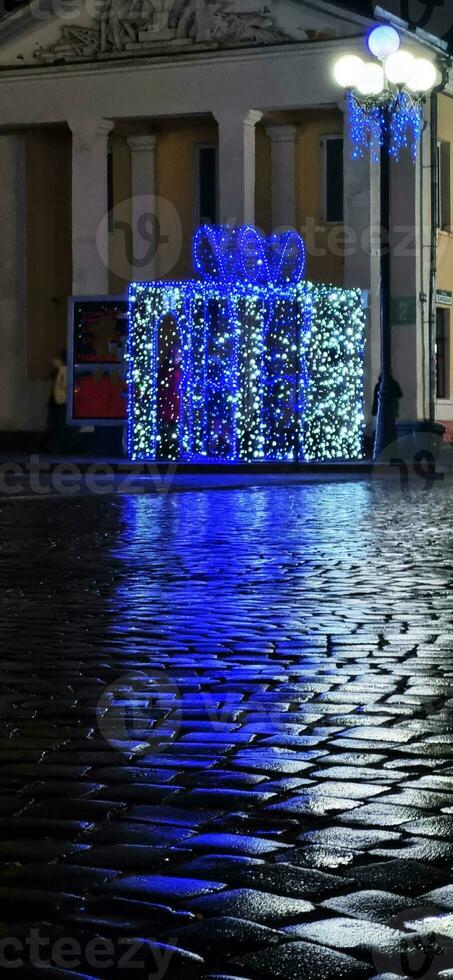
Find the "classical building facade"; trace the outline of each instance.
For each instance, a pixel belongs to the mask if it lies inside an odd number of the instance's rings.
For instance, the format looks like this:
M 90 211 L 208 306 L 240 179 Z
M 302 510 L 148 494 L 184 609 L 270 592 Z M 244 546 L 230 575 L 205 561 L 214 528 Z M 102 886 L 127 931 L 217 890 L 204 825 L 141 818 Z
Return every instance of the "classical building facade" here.
M 370 423 L 372 392 L 379 374 L 379 168 L 367 158 L 354 160 L 340 92 L 333 80 L 332 65 L 341 52 L 361 52 L 372 21 L 337 4 L 314 0 L 273 0 L 265 9 L 252 0 L 52 0 L 34 0 L 0 22 L 0 331 L 0 430 L 37 430 L 45 423 L 50 358 L 65 344 L 68 295 L 123 295 L 131 279 L 183 278 L 191 274 L 190 240 L 201 220 L 241 224 L 251 222 L 266 230 L 294 226 L 306 237 L 309 279 L 362 288 L 367 301 L 366 408 Z M 417 164 L 406 153 L 393 169 L 393 364 L 403 392 L 401 418 L 409 421 L 429 415 L 430 383 L 431 202 L 432 188 L 430 107 Z M 453 131 L 453 103 L 448 92 L 442 95 L 439 116 L 439 156 L 442 178 L 437 295 L 438 366 L 445 383 L 438 382 L 438 417 L 453 420 L 453 351 L 450 344 L 450 294 L 453 290 L 453 239 L 450 226 L 451 199 L 450 160 Z M 420 51 L 429 42 L 408 34 L 407 43 Z

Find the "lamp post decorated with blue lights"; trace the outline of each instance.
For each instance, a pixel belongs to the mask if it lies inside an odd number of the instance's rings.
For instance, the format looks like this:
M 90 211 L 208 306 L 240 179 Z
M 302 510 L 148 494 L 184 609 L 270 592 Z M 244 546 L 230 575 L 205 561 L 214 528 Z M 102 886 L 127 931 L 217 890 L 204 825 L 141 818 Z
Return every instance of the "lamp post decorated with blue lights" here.
M 369 151 L 373 161 L 380 164 L 381 202 L 380 260 L 381 264 L 381 376 L 374 454 L 377 459 L 384 450 L 396 440 L 395 382 L 392 374 L 391 300 L 391 252 L 390 248 L 391 210 L 390 178 L 392 160 L 398 162 L 402 149 L 410 150 L 415 162 L 423 128 L 423 104 L 437 83 L 437 66 L 428 59 L 416 57 L 408 50 L 402 49 L 399 33 L 391 25 L 382 25 L 373 29 L 368 37 L 368 47 L 375 60 L 367 61 L 355 55 L 344 55 L 335 63 L 334 74 L 335 80 L 346 92 L 348 118 L 354 159 L 363 158 Z

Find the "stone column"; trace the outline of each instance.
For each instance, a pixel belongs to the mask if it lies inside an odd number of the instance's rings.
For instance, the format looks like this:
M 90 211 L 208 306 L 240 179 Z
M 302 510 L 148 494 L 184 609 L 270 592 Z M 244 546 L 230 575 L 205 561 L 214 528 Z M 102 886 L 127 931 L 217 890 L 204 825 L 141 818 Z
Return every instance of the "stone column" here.
M 155 163 L 156 145 L 157 139 L 155 134 L 149 134 L 130 136 L 127 141 L 131 154 L 131 187 L 132 191 L 131 210 L 132 246 L 133 264 L 131 270 L 131 276 L 136 281 L 149 281 L 155 279 L 158 273 L 156 259 L 157 241 L 151 242 L 154 247 L 150 248 L 150 233 L 156 238 L 157 233 L 156 218 L 156 172 Z
M 366 153 L 363 160 L 353 158 L 353 147 L 350 140 L 348 124 L 345 116 L 344 133 L 344 274 L 345 286 L 349 288 L 360 288 L 368 293 L 368 302 L 365 351 L 365 406 L 370 432 L 375 423 L 371 418 L 373 392 L 380 373 L 380 262 L 379 241 L 380 219 L 380 185 L 379 166 L 371 162 L 370 154 Z
M 108 135 L 115 125 L 108 119 L 91 120 L 68 120 L 73 136 L 72 169 L 72 242 L 73 264 L 73 293 L 82 295 L 107 294 L 109 289 L 108 195 L 107 180 Z
M 271 142 L 271 186 L 272 226 L 274 230 L 278 228 L 294 228 L 296 219 L 296 200 L 295 153 L 298 128 L 293 125 L 268 125 L 265 131 Z
M 219 207 L 221 223 L 235 225 L 254 223 L 255 215 L 255 126 L 262 117 L 262 113 L 254 110 L 250 110 L 245 114 L 220 111 L 215 114 L 219 129 Z
M 26 240 L 27 199 L 26 192 L 26 138 L 24 133 L 1 133 L 0 138 L 0 172 L 2 176 L 2 189 L 0 197 L 0 313 L 1 335 L 0 380 L 0 431 L 10 430 L 37 431 L 44 427 L 49 386 L 44 382 L 29 382 L 27 361 Z

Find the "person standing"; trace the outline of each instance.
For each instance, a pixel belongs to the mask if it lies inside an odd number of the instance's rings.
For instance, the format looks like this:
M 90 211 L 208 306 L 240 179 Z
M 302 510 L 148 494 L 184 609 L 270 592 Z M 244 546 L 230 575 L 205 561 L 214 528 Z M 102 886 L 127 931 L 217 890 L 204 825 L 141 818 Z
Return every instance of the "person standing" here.
M 399 402 L 403 394 L 399 383 L 391 376 L 392 400 L 392 407 L 395 420 L 399 417 Z M 373 396 L 372 416 L 377 418 L 379 405 L 379 395 L 382 381 L 382 377 L 380 374 L 378 381 L 375 386 Z
M 399 416 L 399 404 L 403 394 L 400 386 L 397 380 L 392 376 L 390 380 L 391 382 L 392 412 L 395 422 L 395 424 Z M 373 418 L 377 419 L 379 408 L 379 397 L 382 381 L 382 375 L 380 375 L 378 381 L 375 386 L 373 396 L 372 411 L 371 413 Z M 370 453 L 372 456 L 375 443 L 376 433 L 376 424 L 372 433 L 370 449 Z
M 51 386 L 47 407 L 47 413 L 46 428 L 40 448 L 42 452 L 52 453 L 61 451 L 60 444 L 62 443 L 65 426 L 67 391 L 67 374 L 66 351 L 62 350 L 59 355 L 52 359 L 50 376 Z
M 67 357 L 66 350 L 62 350 L 58 358 L 55 359 L 56 372 L 53 383 L 53 392 L 55 427 L 55 436 L 54 443 L 56 452 L 61 453 L 65 451 L 66 445 L 66 414 L 67 392 Z

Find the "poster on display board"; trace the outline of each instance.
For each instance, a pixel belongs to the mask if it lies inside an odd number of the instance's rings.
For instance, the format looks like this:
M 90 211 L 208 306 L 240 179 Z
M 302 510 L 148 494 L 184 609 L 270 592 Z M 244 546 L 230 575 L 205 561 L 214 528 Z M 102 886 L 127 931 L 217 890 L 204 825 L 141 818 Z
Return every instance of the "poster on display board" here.
M 76 296 L 69 299 L 68 314 L 68 381 L 67 420 L 68 424 L 82 427 L 124 425 L 127 417 L 126 356 L 128 329 L 128 300 L 121 296 Z

